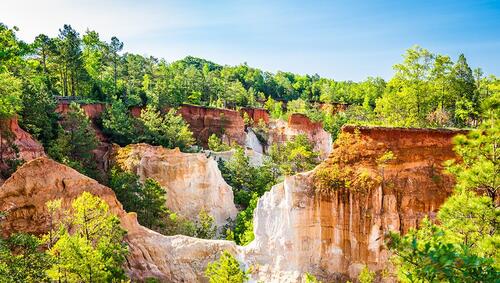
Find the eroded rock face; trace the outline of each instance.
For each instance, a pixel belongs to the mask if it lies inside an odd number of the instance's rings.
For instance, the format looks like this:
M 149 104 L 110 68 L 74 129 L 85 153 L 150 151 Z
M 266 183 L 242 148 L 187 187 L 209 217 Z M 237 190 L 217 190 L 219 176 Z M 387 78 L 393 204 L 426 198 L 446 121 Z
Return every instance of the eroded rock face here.
M 243 120 L 238 111 L 223 109 L 212 108 L 190 105 L 183 105 L 179 108 L 178 112 L 189 125 L 190 129 L 193 133 L 198 143 L 205 147 L 207 146 L 208 138 L 214 133 L 219 135 L 223 134 L 225 142 L 230 144 L 235 143 L 242 145 L 245 143 L 245 128 Z
M 137 222 L 135 213 L 126 213 L 116 198 L 112 190 L 68 167 L 47 158 L 42 157 L 31 161 L 25 164 L 8 179 L 0 188 L 0 211 L 8 212 L 6 219 L 2 223 L 2 234 L 6 236 L 16 232 L 33 233 L 39 235 L 49 232 L 49 218 L 45 202 L 56 199 L 62 199 L 63 209 L 69 209 L 72 200 L 78 197 L 82 192 L 86 191 L 98 196 L 108 203 L 110 210 L 120 218 L 121 224 L 128 232 L 125 239 L 129 246 L 129 253 L 126 264 L 127 272 L 133 281 L 154 277 L 159 278 L 163 282 L 207 282 L 203 274 L 208 262 L 215 260 L 224 249 L 236 254 L 238 249 L 233 242 L 225 241 L 204 240 L 183 236 L 164 236 L 141 226 Z
M 80 106 L 88 117 L 93 120 L 99 118 L 102 114 L 106 108 L 106 104 L 102 103 L 94 103 L 90 104 L 80 104 Z M 55 112 L 60 114 L 65 115 L 69 112 L 70 108 L 69 109 L 70 103 L 66 102 L 59 102 L 55 111 Z
M 328 156 L 332 149 L 332 139 L 330 134 L 323 129 L 321 123 L 317 122 L 313 122 L 306 116 L 302 114 L 294 113 L 289 118 L 287 123 L 281 120 L 275 120 L 269 123 L 269 135 L 268 146 L 277 143 L 284 143 L 287 141 L 300 134 L 305 134 L 314 145 L 314 149 L 320 153 L 320 157 L 324 159 Z
M 458 132 L 450 131 L 415 129 L 359 128 L 360 143 L 339 145 L 332 153 L 331 157 L 314 170 L 294 176 L 286 177 L 284 182 L 275 186 L 260 199 L 254 215 L 254 227 L 255 239 L 246 250 L 246 259 L 248 264 L 259 263 L 259 267 L 256 271 L 256 277 L 267 282 L 294 282 L 302 272 L 311 272 L 326 280 L 344 280 L 348 277 L 355 278 L 363 266 L 368 265 L 371 270 L 382 270 L 388 266 L 389 253 L 383 246 L 384 234 L 390 231 L 407 232 L 409 228 L 416 227 L 425 216 L 434 218 L 440 206 L 450 194 L 454 183 L 451 177 L 442 173 L 442 161 L 455 158 L 451 140 Z M 366 191 L 355 187 L 333 190 L 328 193 L 315 192 L 315 172 L 320 169 L 333 170 L 336 157 L 345 157 L 349 154 L 355 155 L 349 164 L 341 165 L 339 170 L 347 170 L 347 165 L 354 170 L 366 170 L 370 172 L 381 172 L 382 168 L 377 164 L 377 160 L 387 149 L 394 153 L 395 159 L 385 165 L 383 173 L 383 181 Z M 353 132 L 355 128 L 345 127 L 344 132 Z
M 44 150 L 43 146 L 28 133 L 19 127 L 17 118 L 11 118 L 11 119 L 0 121 L 2 123 L 2 127 L 12 134 L 11 138 L 13 142 L 17 147 L 20 158 L 26 161 L 28 161 L 38 157 L 45 156 Z M 14 158 L 15 153 L 10 151 L 4 153 L 3 158 Z M 2 143 L 6 144 L 5 136 L 2 140 Z
M 222 177 L 215 160 L 202 153 L 183 153 L 176 149 L 171 150 L 158 146 L 153 146 L 145 144 L 135 144 L 123 148 L 115 147 L 113 157 L 115 163 L 123 169 L 137 174 L 142 181 L 148 178 L 156 179 L 167 192 L 167 207 L 173 211 L 195 220 L 202 208 L 215 218 L 217 226 L 222 226 L 227 223 L 228 218 L 235 219 L 237 212 L 233 199 L 233 194 L 232 190 Z
M 260 108 L 254 108 L 247 107 L 240 109 L 241 113 L 247 113 L 250 119 L 251 118 L 254 123 L 254 124 L 258 124 L 261 119 L 265 124 L 268 124 L 270 119 L 269 117 L 269 113 L 266 109 Z

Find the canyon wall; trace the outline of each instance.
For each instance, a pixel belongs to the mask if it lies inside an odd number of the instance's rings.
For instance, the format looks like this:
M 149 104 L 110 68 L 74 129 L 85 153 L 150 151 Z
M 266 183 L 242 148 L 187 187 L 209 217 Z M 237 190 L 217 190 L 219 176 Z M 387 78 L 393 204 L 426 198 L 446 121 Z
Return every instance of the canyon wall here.
M 11 140 L 16 146 L 18 151 L 19 157 L 25 161 L 28 161 L 45 155 L 43 146 L 28 133 L 21 128 L 19 126 L 17 118 L 10 118 L 12 119 L 7 119 L 0 122 L 1 123 L 0 127 L 7 132 L 8 137 L 3 137 L 2 140 L 3 146 L 7 146 L 7 140 Z M 11 151 L 4 152 L 3 158 L 9 159 L 15 157 L 15 152 Z
M 208 139 L 212 134 L 216 134 L 219 136 L 223 136 L 223 141 L 229 144 L 236 143 L 244 146 L 246 133 L 243 119 L 238 111 L 230 110 L 226 109 L 210 108 L 200 106 L 188 105 L 183 105 L 179 108 L 178 112 L 189 125 L 190 130 L 192 131 L 198 143 L 204 147 L 207 147 Z
M 203 209 L 215 218 L 217 226 L 224 226 L 227 222 L 228 218 L 235 219 L 237 211 L 233 199 L 233 193 L 231 188 L 223 179 L 216 161 L 202 153 L 183 153 L 176 149 L 166 149 L 162 147 L 145 144 L 135 144 L 122 148 L 115 146 L 113 150 L 112 161 L 124 170 L 132 172 L 138 175 L 143 182 L 147 178 L 151 178 L 159 182 L 166 191 L 167 197 L 167 207 L 173 211 L 193 220 L 197 219 L 199 212 Z
M 288 123 L 281 120 L 274 120 L 269 123 L 269 131 L 268 146 L 277 143 L 284 143 L 287 141 L 300 134 L 304 134 L 314 145 L 314 149 L 320 153 L 320 157 L 324 159 L 328 156 L 332 149 L 332 139 L 330 134 L 324 130 L 321 123 L 311 121 L 306 115 L 295 113 L 289 116 Z
M 105 109 L 106 108 L 106 104 L 102 103 L 93 103 L 89 104 L 79 104 L 79 105 L 84 111 L 88 117 L 92 120 L 94 120 L 100 117 Z M 59 102 L 56 108 L 55 112 L 60 114 L 65 115 L 69 112 L 69 109 L 70 103 L 66 102 Z
M 4 180 L 14 169 L 12 165 L 8 162 L 15 159 L 19 160 L 28 161 L 38 157 L 45 156 L 44 147 L 28 133 L 19 127 L 18 121 L 16 117 L 8 119 L 0 120 L 0 186 L 4 181 Z
M 245 107 L 240 110 L 241 114 L 245 113 L 251 118 L 254 124 L 258 124 L 261 120 L 266 124 L 268 124 L 270 120 L 269 113 L 266 109 L 260 108 L 255 108 Z
M 365 264 L 372 270 L 379 271 L 391 267 L 388 261 L 390 254 L 383 246 L 384 236 L 388 231 L 405 232 L 414 227 L 426 216 L 434 218 L 440 206 L 451 192 L 454 183 L 452 177 L 442 173 L 442 161 L 455 158 L 451 140 L 459 131 L 442 130 L 356 127 L 346 126 L 328 159 L 312 171 L 285 178 L 284 182 L 275 186 L 260 199 L 254 214 L 254 228 L 255 240 L 246 247 L 238 247 L 230 241 L 203 240 L 182 236 L 166 237 L 145 228 L 138 224 L 134 213 L 126 213 L 110 189 L 68 167 L 43 157 L 27 162 L 0 187 L 0 210 L 9 212 L 0 229 L 5 236 L 14 232 L 45 233 L 50 229 L 45 201 L 62 198 L 64 208 L 69 208 L 70 201 L 86 190 L 103 198 L 120 218 L 122 225 L 128 232 L 126 239 L 130 247 L 126 270 L 134 281 L 156 276 L 165 282 L 206 282 L 203 273 L 207 263 L 216 259 L 222 250 L 228 250 L 248 267 L 252 266 L 252 279 L 267 282 L 301 282 L 304 272 L 310 272 L 326 282 L 341 281 L 356 277 Z M 148 145 L 135 145 L 118 150 L 117 162 L 143 177 L 156 176 L 175 188 L 187 188 L 179 193 L 189 193 L 198 200 L 179 207 L 180 211 L 187 211 L 194 205 L 214 201 L 213 205 L 227 211 L 233 210 L 232 195 L 224 197 L 224 184 L 218 183 L 220 172 L 208 173 L 215 162 L 200 154 L 187 154 Z M 339 174 L 348 179 L 350 185 L 333 187 L 337 182 L 328 182 L 332 187 L 325 186 L 324 178 L 338 178 Z M 216 194 L 203 192 L 215 183 L 220 184 Z M 394 157 L 380 161 L 390 151 Z M 197 183 L 192 192 L 189 186 L 191 182 Z
M 0 188 L 0 211 L 6 211 L 7 215 L 1 224 L 1 231 L 4 237 L 16 232 L 24 232 L 39 235 L 47 233 L 50 229 L 49 215 L 46 206 L 47 201 L 58 199 L 62 199 L 62 209 L 69 209 L 72 200 L 78 197 L 82 192 L 86 191 L 102 198 L 110 206 L 110 210 L 120 218 L 122 227 L 128 231 L 125 240 L 130 246 L 125 268 L 128 274 L 134 282 L 153 277 L 157 278 L 164 282 L 208 282 L 203 273 L 207 264 L 217 258 L 224 249 L 237 255 L 237 248 L 234 242 L 217 240 L 205 240 L 182 236 L 163 236 L 138 224 L 135 213 L 126 213 L 116 198 L 112 190 L 68 167 L 47 158 L 42 157 L 26 163 L 11 176 Z
M 255 240 L 247 247 L 245 261 L 257 265 L 254 276 L 267 282 L 296 282 L 303 272 L 310 272 L 325 280 L 342 281 L 356 276 L 365 264 L 372 270 L 380 271 L 388 266 L 389 252 L 383 247 L 384 235 L 390 231 L 406 232 L 416 226 L 426 216 L 434 218 L 440 206 L 450 194 L 454 183 L 452 178 L 442 172 L 442 161 L 455 158 L 451 140 L 459 132 L 444 130 L 352 127 L 347 126 L 342 129 L 347 138 L 337 142 L 334 150 L 328 159 L 312 171 L 285 178 L 284 182 L 275 186 L 260 199 L 254 214 L 254 228 Z M 318 191 L 318 171 L 336 176 L 335 172 L 351 172 L 346 176 L 351 186 Z M 382 164 L 376 161 L 389 150 L 395 158 Z M 374 177 L 372 182 L 360 181 L 361 172 Z

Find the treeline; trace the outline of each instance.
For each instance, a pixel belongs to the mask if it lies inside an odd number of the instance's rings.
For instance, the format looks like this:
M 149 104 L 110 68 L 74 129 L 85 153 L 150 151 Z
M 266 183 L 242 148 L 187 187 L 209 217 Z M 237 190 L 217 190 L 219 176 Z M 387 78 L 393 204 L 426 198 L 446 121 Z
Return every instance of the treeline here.
M 307 106 L 292 111 L 310 113 L 317 120 L 332 120 L 323 113 L 314 113 L 318 108 L 318 103 L 346 103 L 352 106 L 345 116 L 336 118 L 353 122 L 412 127 L 476 127 L 483 114 L 482 102 L 500 90 L 500 83 L 496 76 L 485 77 L 480 68 L 472 70 L 463 54 L 455 62 L 448 56 L 433 53 L 417 46 L 407 50 L 402 63 L 394 65 L 395 75 L 387 82 L 380 78 L 368 78 L 363 82 L 337 81 L 314 75 L 300 75 L 279 71 L 275 74 L 250 67 L 246 63 L 236 66 L 224 66 L 199 58 L 189 57 L 170 63 L 157 58 L 122 52 L 124 44 L 115 36 L 108 42 L 102 39 L 97 32 L 88 30 L 81 34 L 69 25 L 63 25 L 57 37 L 52 38 L 42 34 L 36 37 L 31 44 L 16 39 L 16 29 L 0 24 L 2 50 L 0 66 L 2 87 L 2 101 L 7 100 L 1 111 L 10 116 L 21 109 L 28 92 L 37 93 L 38 100 L 43 92 L 49 95 L 73 96 L 89 101 L 113 102 L 117 99 L 122 100 L 126 107 L 151 104 L 156 108 L 175 107 L 185 103 L 216 107 L 235 108 L 245 106 L 264 106 L 277 116 L 289 105 L 285 102 L 298 100 Z

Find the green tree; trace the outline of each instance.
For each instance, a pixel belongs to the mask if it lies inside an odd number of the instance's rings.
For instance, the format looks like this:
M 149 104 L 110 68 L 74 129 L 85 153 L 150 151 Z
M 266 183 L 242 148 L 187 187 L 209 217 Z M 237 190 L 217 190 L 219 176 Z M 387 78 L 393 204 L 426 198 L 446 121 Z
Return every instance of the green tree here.
M 222 140 L 215 134 L 213 134 L 209 137 L 208 142 L 208 148 L 213 151 L 218 152 L 226 151 L 231 149 L 232 148 L 228 145 L 222 142 Z
M 307 171 L 313 169 L 319 162 L 318 158 L 319 154 L 313 149 L 313 145 L 305 135 L 301 134 L 294 137 L 283 145 L 278 144 L 272 145 L 270 152 L 271 158 L 283 175 L 292 175 L 296 173 Z
M 240 267 L 240 265 L 236 259 L 227 251 L 223 251 L 218 261 L 213 262 L 208 264 L 206 269 L 205 274 L 209 279 L 209 283 L 241 283 L 245 282 L 248 278 L 247 272 L 243 271 Z
M 59 36 L 56 42 L 58 58 L 60 69 L 62 89 L 61 93 L 65 96 L 70 95 L 75 96 L 80 94 L 80 90 L 82 86 L 80 81 L 85 71 L 83 67 L 81 44 L 81 39 L 78 32 L 71 27 L 71 25 L 64 25 L 62 29 L 59 30 Z
M 0 239 L 0 282 L 8 283 L 21 282 L 46 282 L 48 279 L 45 273 L 48 268 L 50 268 L 52 261 L 48 254 L 47 254 L 41 250 L 41 241 L 36 236 L 32 235 L 19 233 L 20 234 L 14 234 L 5 240 Z
M 119 57 L 118 53 L 122 50 L 124 45 L 122 41 L 121 43 L 118 38 L 113 36 L 111 39 L 111 42 L 109 46 L 109 49 L 111 53 L 111 59 L 113 66 L 113 73 L 114 91 L 116 95 L 117 87 L 117 74 L 118 76 L 117 69 Z
M 253 214 L 258 202 L 259 197 L 257 193 L 253 193 L 250 201 L 248 206 L 245 210 L 241 211 L 237 214 L 235 228 L 234 226 L 234 231 L 232 234 L 234 241 L 239 245 L 246 245 L 254 240 L 253 225 Z
M 127 247 L 123 239 L 125 232 L 120 226 L 119 220 L 110 210 L 108 204 L 98 197 L 85 192 L 72 202 L 72 208 L 69 217 L 60 223 L 60 229 L 57 242 L 47 252 L 54 258 L 55 264 L 46 272 L 51 280 L 71 282 L 105 282 L 118 281 L 126 278 L 122 265 L 125 261 L 125 256 L 127 252 Z
M 477 92 L 473 73 L 466 60 L 465 56 L 461 54 L 452 69 L 453 83 L 453 90 L 455 93 L 456 102 L 455 103 L 455 116 L 458 125 L 467 125 L 471 126 L 475 124 L 479 114 L 479 102 L 477 98 Z
M 214 217 L 209 214 L 203 209 L 199 212 L 197 222 L 195 223 L 196 227 L 196 237 L 204 239 L 212 239 L 215 237 L 217 230 L 217 226 L 213 223 L 215 222 Z
M 123 146 L 131 143 L 136 135 L 136 131 L 134 123 L 135 120 L 131 117 L 129 112 L 127 108 L 121 99 L 117 99 L 112 102 L 111 106 L 107 107 L 102 117 L 103 128 L 105 133 L 110 136 L 113 141 Z
M 13 76 L 7 72 L 0 72 L 0 119 L 4 119 L 9 118 L 13 116 L 19 112 L 22 108 L 22 103 L 21 98 L 22 92 L 21 85 L 21 81 Z
M 23 109 L 19 112 L 22 118 L 21 123 L 21 127 L 27 131 L 38 140 L 47 148 L 49 147 L 51 142 L 56 138 L 58 126 L 57 121 L 57 114 L 55 113 L 56 103 L 46 83 L 33 81 L 33 82 L 25 85 L 21 98 L 22 99 Z
M 166 205 L 166 194 L 164 189 L 160 185 L 157 181 L 147 178 L 141 188 L 138 213 L 138 217 L 139 221 L 145 225 L 146 227 L 153 228 L 161 225 L 161 219 L 167 212 Z
M 394 65 L 395 73 L 394 77 L 390 80 L 383 96 L 377 100 L 376 112 L 381 116 L 387 124 L 399 126 L 422 126 L 426 123 L 425 119 L 428 113 L 432 111 L 433 92 L 431 91 L 429 83 L 434 55 L 427 50 L 416 46 L 407 50 L 404 59 L 403 63 Z
M 360 283 L 373 283 L 376 275 L 375 272 L 370 271 L 367 266 L 364 266 L 359 275 L 358 274 L 358 279 Z
M 49 155 L 56 160 L 66 164 L 81 172 L 92 175 L 92 171 L 96 167 L 92 161 L 92 150 L 96 149 L 98 142 L 95 132 L 91 125 L 91 121 L 77 103 L 70 103 L 70 110 L 61 123 L 62 124 L 62 128 L 57 139 L 52 144 L 48 151 Z
M 178 147 L 182 150 L 185 150 L 194 144 L 194 139 L 188 126 L 181 115 L 177 115 L 175 110 L 171 109 L 168 113 L 163 116 L 152 106 L 148 105 L 141 113 L 139 120 L 143 128 L 143 134 L 138 138 L 142 141 L 157 145 L 161 145 L 168 148 L 173 148 Z
M 146 179 L 144 183 L 140 183 L 138 176 L 130 172 L 126 172 L 115 166 L 110 171 L 109 185 L 113 190 L 126 211 L 131 212 L 136 212 L 139 223 L 151 229 L 160 230 L 163 224 L 163 219 L 167 216 L 168 212 L 166 205 L 166 194 L 164 189 L 157 182 L 152 179 Z

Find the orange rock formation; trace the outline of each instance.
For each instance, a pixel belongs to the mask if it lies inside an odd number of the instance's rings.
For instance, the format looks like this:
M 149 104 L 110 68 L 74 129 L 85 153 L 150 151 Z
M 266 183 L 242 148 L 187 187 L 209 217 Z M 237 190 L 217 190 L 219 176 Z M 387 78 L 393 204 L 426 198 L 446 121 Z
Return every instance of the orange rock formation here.
M 205 240 L 182 236 L 176 236 L 166 237 L 141 226 L 137 222 L 135 213 L 126 213 L 116 198 L 112 190 L 68 167 L 43 157 L 31 161 L 25 164 L 12 175 L 0 188 L 0 211 L 7 211 L 7 217 L 2 223 L 1 231 L 4 237 L 16 232 L 25 232 L 40 235 L 48 232 L 50 228 L 46 202 L 55 199 L 62 199 L 63 209 L 69 209 L 71 201 L 85 191 L 89 192 L 100 197 L 108 203 L 110 210 L 120 218 L 121 224 L 128 232 L 125 239 L 129 246 L 129 255 L 127 256 L 126 269 L 133 281 L 141 281 L 154 276 L 164 282 L 206 282 L 204 275 L 204 270 L 208 262 L 215 260 L 222 250 L 227 250 L 236 254 L 236 247 L 233 242 L 225 241 Z
M 260 199 L 254 217 L 255 240 L 251 243 L 246 255 L 250 264 L 259 262 L 258 278 L 270 281 L 293 281 L 294 275 L 311 272 L 326 280 L 355 278 L 364 264 L 373 270 L 382 270 L 388 266 L 389 252 L 383 247 L 384 234 L 391 230 L 403 233 L 416 226 L 426 216 L 434 217 L 440 206 L 451 192 L 454 183 L 451 177 L 443 173 L 442 161 L 455 158 L 451 141 L 458 132 L 443 130 L 352 127 L 343 127 L 345 133 L 353 133 L 355 129 L 359 129 L 359 139 L 351 136 L 349 140 L 336 144 L 331 156 L 315 170 L 294 176 L 286 177 L 284 183 L 277 185 Z M 320 193 L 315 190 L 318 172 L 334 172 L 350 172 L 347 177 L 352 185 L 346 188 L 332 188 L 326 192 Z M 364 183 L 357 179 L 359 171 L 378 177 L 377 181 Z M 376 162 L 387 151 L 393 151 L 394 159 L 383 164 Z
M 321 122 L 312 122 L 306 115 L 295 113 L 289 116 L 288 123 L 278 120 L 272 121 L 269 125 L 269 136 L 268 145 L 271 145 L 275 143 L 284 143 L 297 135 L 302 134 L 306 135 L 313 144 L 316 151 L 320 152 L 320 156 L 325 159 L 331 151 L 332 147 L 332 142 L 331 135 L 323 129 Z

